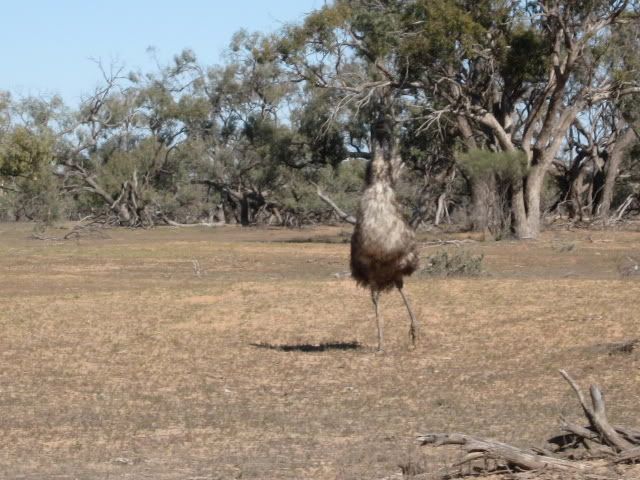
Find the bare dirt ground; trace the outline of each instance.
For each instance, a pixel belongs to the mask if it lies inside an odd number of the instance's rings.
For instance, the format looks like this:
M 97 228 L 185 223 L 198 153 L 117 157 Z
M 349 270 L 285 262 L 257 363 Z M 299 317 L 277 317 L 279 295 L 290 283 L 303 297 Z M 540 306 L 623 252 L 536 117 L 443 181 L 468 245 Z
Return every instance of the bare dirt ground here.
M 378 479 L 400 474 L 402 465 L 433 472 L 458 459 L 455 450 L 417 446 L 415 436 L 427 432 L 462 432 L 524 446 L 541 445 L 557 428 L 560 413 L 575 421 L 582 416 L 576 398 L 556 371 L 565 367 L 583 387 L 596 381 L 605 393 L 611 422 L 640 427 L 640 353 L 610 353 L 609 344 L 639 337 L 640 276 L 621 276 L 618 268 L 631 258 L 640 259 L 640 232 L 548 232 L 537 242 L 488 242 L 464 244 L 462 248 L 483 255 L 487 275 L 477 278 L 430 278 L 418 275 L 408 280 L 406 288 L 423 328 L 417 349 L 408 350 L 408 319 L 398 294 L 383 295 L 382 310 L 387 322 L 387 354 L 375 355 L 375 322 L 368 294 L 340 273 L 348 270 L 348 229 L 334 228 L 298 230 L 222 228 L 204 229 L 108 230 L 109 237 L 54 242 L 30 239 L 31 225 L 0 225 L 0 477 L 38 479 Z M 640 470 L 620 471 L 620 478 L 640 478 Z M 425 245 L 421 249 L 424 257 L 444 247 Z

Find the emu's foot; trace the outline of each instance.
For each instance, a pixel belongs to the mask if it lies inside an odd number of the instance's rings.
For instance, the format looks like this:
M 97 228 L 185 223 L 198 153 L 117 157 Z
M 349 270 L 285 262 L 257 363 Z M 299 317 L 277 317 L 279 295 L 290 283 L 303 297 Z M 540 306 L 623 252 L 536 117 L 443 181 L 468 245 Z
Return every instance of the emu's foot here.
M 411 327 L 409 332 L 410 346 L 409 348 L 412 350 L 416 348 L 417 339 L 418 335 L 417 329 L 413 327 Z

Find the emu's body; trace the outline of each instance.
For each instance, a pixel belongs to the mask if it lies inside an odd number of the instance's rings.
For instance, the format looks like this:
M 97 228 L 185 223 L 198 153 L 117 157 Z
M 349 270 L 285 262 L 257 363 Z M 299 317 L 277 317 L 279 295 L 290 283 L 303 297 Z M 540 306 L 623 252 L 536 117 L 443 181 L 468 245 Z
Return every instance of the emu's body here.
M 372 157 L 367 169 L 366 184 L 360 203 L 356 224 L 351 241 L 351 268 L 352 276 L 360 286 L 370 288 L 375 310 L 378 329 L 378 351 L 383 350 L 383 323 L 378 308 L 379 295 L 383 291 L 397 288 L 402 296 L 411 320 L 410 335 L 413 344 L 415 341 L 417 324 L 409 303 L 403 292 L 403 278 L 411 274 L 417 269 L 419 260 L 413 231 L 404 219 L 396 200 L 393 186 L 395 175 L 393 162 L 385 159 L 382 148 L 374 149 Z

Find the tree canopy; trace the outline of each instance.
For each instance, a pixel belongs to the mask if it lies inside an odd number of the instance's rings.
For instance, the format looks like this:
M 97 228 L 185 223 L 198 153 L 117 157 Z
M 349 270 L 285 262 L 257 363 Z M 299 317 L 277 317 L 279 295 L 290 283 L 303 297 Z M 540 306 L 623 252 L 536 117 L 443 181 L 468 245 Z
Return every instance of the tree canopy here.
M 7 93 L 0 94 L 0 215 L 6 219 L 52 220 L 104 214 L 127 226 L 148 226 L 160 223 L 223 223 L 295 225 L 336 220 L 334 209 L 321 197 L 329 197 L 344 210 L 353 211 L 369 154 L 374 123 L 384 116 L 404 166 L 398 186 L 400 197 L 413 226 L 451 220 L 496 236 L 536 237 L 548 216 L 567 216 L 577 221 L 600 218 L 606 221 L 626 202 L 625 213 L 640 209 L 640 186 L 637 182 L 640 6 L 636 0 L 543 0 L 526 2 L 506 0 L 336 0 L 277 32 L 239 32 L 232 38 L 223 65 L 203 66 L 193 51 L 185 50 L 155 72 L 124 72 L 116 66 L 100 66 L 103 84 L 74 108 L 63 105 L 60 99 L 13 98 Z

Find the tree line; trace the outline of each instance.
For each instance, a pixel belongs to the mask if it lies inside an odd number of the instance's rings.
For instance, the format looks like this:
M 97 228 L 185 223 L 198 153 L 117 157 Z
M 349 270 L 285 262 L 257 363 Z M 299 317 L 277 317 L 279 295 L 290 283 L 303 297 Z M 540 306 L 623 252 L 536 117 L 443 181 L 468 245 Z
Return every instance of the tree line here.
M 154 72 L 127 72 L 113 65 L 100 65 L 101 86 L 72 108 L 57 98 L 13 98 L 8 92 L 0 93 L 0 220 L 52 221 L 101 215 L 118 225 L 133 226 L 240 223 L 294 226 L 353 218 L 370 149 L 371 127 L 381 116 L 388 119 L 404 165 L 397 192 L 412 226 L 452 222 L 499 237 L 536 238 L 546 219 L 558 217 L 579 221 L 611 221 L 640 210 L 639 130 L 640 122 L 640 3 L 636 0 L 480 0 L 336 0 L 277 32 L 235 34 L 222 65 L 203 66 L 188 49 Z

